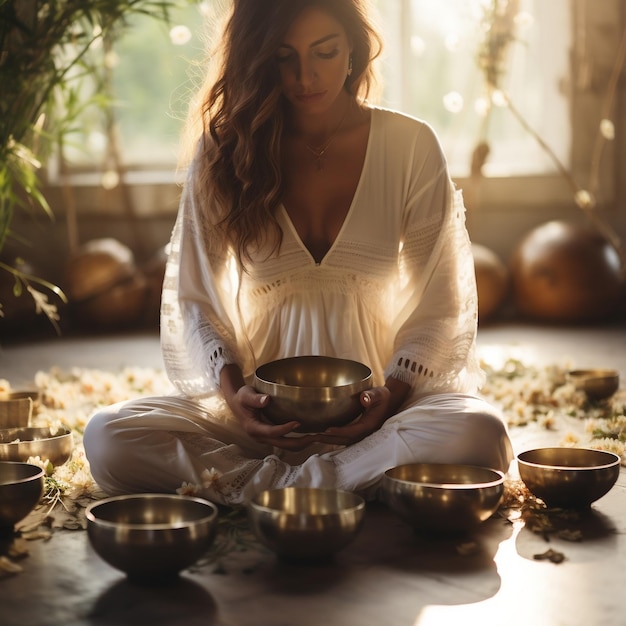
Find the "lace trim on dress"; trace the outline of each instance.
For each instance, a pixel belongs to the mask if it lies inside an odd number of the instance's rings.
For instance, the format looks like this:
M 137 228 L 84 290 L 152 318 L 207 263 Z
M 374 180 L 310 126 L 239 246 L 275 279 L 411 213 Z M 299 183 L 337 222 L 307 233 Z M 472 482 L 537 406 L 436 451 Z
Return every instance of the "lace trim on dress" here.
M 465 212 L 461 192 L 452 189 L 450 213 L 444 224 L 439 227 L 438 240 L 433 257 L 440 262 L 437 270 L 438 276 L 456 302 L 456 317 L 437 316 L 437 293 L 431 295 L 425 286 L 423 293 L 424 301 L 420 305 L 428 312 L 429 306 L 434 309 L 430 317 L 421 318 L 418 331 L 409 327 L 399 329 L 396 338 L 396 351 L 385 372 L 385 377 L 391 376 L 409 384 L 421 392 L 445 391 L 472 392 L 483 382 L 483 374 L 475 354 L 475 341 L 477 325 L 477 297 L 473 259 L 471 255 L 471 247 L 465 226 Z M 434 235 L 434 230 L 427 225 L 418 232 L 414 231 L 407 236 L 404 263 L 410 267 L 418 265 L 417 259 Z

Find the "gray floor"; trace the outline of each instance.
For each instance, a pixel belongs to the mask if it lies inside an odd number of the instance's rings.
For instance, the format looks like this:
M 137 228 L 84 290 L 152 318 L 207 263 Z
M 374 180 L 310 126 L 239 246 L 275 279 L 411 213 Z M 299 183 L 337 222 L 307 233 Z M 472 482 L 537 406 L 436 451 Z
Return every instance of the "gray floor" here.
M 626 623 L 621 599 L 626 561 L 626 479 L 623 471 L 614 490 L 597 502 L 581 524 L 585 540 L 574 543 L 552 538 L 549 543 L 522 525 L 512 525 L 494 517 L 472 536 L 476 549 L 468 556 L 458 552 L 458 540 L 430 540 L 416 535 L 381 506 L 369 506 L 362 534 L 330 564 L 316 567 L 291 565 L 279 561 L 270 553 L 254 550 L 233 553 L 218 566 L 206 562 L 184 572 L 176 584 L 158 589 L 133 585 L 94 554 L 83 531 L 57 532 L 50 541 L 34 541 L 20 575 L 0 581 L 0 625 L 57 626 L 75 624 L 211 624 L 227 626 L 352 626 L 433 626 L 457 624 L 559 626 L 620 626 Z M 626 378 L 626 326 L 569 329 L 509 324 L 480 328 L 479 349 L 492 358 L 514 356 L 536 363 L 570 362 L 577 367 L 616 367 Z M 56 365 L 118 369 L 124 365 L 160 366 L 161 360 L 155 334 L 68 339 L 7 345 L 0 349 L 0 378 L 8 378 L 14 386 L 30 382 L 35 371 Z M 521 431 L 513 434 L 517 450 L 533 442 L 551 444 L 559 433 Z M 568 557 L 561 565 L 533 559 L 551 546 Z

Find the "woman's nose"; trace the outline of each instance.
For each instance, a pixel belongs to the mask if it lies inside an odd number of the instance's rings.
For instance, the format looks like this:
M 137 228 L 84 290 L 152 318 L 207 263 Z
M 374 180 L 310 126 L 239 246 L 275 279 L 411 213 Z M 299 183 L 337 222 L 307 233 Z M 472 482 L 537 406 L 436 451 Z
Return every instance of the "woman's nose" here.
M 314 65 L 309 59 L 305 59 L 298 62 L 297 73 L 297 78 L 300 83 L 304 85 L 309 84 L 316 78 L 316 74 Z

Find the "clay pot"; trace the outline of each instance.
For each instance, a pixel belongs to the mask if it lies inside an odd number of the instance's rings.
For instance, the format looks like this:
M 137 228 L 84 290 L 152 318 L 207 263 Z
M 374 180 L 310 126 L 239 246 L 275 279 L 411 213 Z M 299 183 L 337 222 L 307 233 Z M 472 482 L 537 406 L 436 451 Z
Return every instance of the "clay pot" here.
M 511 259 L 511 272 L 515 305 L 521 313 L 535 319 L 553 322 L 584 322 L 597 321 L 616 314 L 623 285 L 620 259 L 615 249 L 594 229 L 561 221 L 553 221 L 535 228 L 520 242 Z
M 108 330 L 125 328 L 134 326 L 143 320 L 148 290 L 147 282 L 141 273 L 138 272 L 131 277 L 116 284 L 106 291 L 74 304 L 73 310 L 76 323 L 81 327 L 99 330 Z
M 103 238 L 90 241 L 83 245 L 67 262 L 65 274 L 65 292 L 70 300 L 79 302 L 109 290 L 115 285 L 132 277 L 136 271 L 133 252 L 122 243 L 112 238 Z
M 507 295 L 509 287 L 509 272 L 507 267 L 492 250 L 480 244 L 472 243 L 472 252 L 474 260 L 478 298 L 478 308 L 479 322 L 492 318 L 500 309 Z

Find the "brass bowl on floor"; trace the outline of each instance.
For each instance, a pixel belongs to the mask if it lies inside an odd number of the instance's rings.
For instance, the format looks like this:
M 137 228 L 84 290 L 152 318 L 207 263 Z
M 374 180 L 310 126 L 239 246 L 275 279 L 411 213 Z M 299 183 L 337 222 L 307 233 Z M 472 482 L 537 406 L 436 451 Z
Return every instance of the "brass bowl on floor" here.
M 616 482 L 619 475 L 621 458 L 617 455 L 611 452 L 582 448 L 547 447 L 528 450 L 517 455 L 517 463 L 520 477 L 530 492 L 550 507 L 567 508 L 587 508 L 594 502 L 609 492 Z
M 12 531 L 15 524 L 23 519 L 33 510 L 40 500 L 44 489 L 44 472 L 42 468 L 32 464 L 17 462 L 2 462 L 0 464 L 0 532 Z
M 252 530 L 261 542 L 279 556 L 289 560 L 313 561 L 329 559 L 355 539 L 362 526 L 365 508 L 365 500 L 356 494 L 343 490 L 289 487 L 282 489 L 268 490 L 261 493 L 247 504 L 247 511 Z
M 39 428 L 27 427 L 25 428 L 18 428 L 0 429 L 0 461 L 20 461 L 25 462 L 31 457 L 38 457 L 49 460 L 55 466 L 61 465 L 69 460 L 73 449 L 73 436 L 71 431 L 66 428 L 52 429 L 43 427 Z
M 494 469 L 469 465 L 455 464 L 415 463 L 396 466 L 386 471 L 383 476 L 381 487 L 382 499 L 398 516 L 416 530 L 431 533 L 460 533 L 473 529 L 492 516 L 499 506 L 504 490 L 504 474 Z
M 301 423 L 300 432 L 320 432 L 331 426 L 345 425 L 359 416 L 363 410 L 359 397 L 361 392 L 372 387 L 372 373 L 369 367 L 356 361 L 324 356 L 299 356 L 270 362 L 258 367 L 255 373 L 253 385 L 258 392 L 268 394 L 271 401 L 262 413 L 275 424 L 281 424 L 295 420 Z
M 217 527 L 218 511 L 217 506 L 207 500 L 188 496 L 164 494 L 137 494 L 113 497 L 93 503 L 86 508 L 88 538 L 96 553 L 111 566 L 123 572 L 135 582 L 156 583 L 173 579 L 183 570 L 198 561 L 209 549 L 212 544 Z
M 34 407 L 39 400 L 39 391 L 16 391 L 0 395 L 0 429 L 20 427 L 28 427 L 31 419 Z
M 568 375 L 576 388 L 584 392 L 590 400 L 600 400 L 609 398 L 615 394 L 619 388 L 619 373 L 613 369 L 578 369 L 569 371 Z

